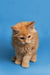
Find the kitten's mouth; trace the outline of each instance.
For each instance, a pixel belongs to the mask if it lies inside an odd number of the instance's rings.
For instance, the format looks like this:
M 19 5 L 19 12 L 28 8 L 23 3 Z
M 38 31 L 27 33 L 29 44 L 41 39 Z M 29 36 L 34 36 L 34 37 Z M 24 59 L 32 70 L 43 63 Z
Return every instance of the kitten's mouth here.
M 26 43 L 28 42 L 22 44 L 25 45 L 29 44 L 31 43 Z
M 27 44 L 29 43 L 24 43 Z

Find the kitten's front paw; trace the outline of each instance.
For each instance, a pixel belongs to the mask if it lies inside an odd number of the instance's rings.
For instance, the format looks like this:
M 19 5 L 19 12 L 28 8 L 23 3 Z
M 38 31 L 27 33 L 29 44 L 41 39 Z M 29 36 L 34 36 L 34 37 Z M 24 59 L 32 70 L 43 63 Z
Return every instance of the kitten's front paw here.
M 27 62 L 22 62 L 22 67 L 27 68 L 29 67 L 29 63 Z
M 31 62 L 36 62 L 36 59 L 31 59 Z
M 21 64 L 21 60 L 17 60 L 16 59 L 15 64 Z
M 37 55 L 35 55 L 31 58 L 31 62 L 36 62 Z

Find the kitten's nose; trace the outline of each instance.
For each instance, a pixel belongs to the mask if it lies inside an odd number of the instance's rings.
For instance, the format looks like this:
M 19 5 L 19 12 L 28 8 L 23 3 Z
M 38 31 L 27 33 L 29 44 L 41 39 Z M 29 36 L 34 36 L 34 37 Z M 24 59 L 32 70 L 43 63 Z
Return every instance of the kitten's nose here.
M 27 42 L 24 44 L 29 44 Z

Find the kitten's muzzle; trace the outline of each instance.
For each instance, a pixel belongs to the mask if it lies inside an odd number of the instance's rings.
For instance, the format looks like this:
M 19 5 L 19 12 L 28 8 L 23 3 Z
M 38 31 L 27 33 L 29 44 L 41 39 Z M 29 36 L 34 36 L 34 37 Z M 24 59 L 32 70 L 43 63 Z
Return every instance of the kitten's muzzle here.
M 29 44 L 27 42 L 23 42 L 24 45 Z
M 27 42 L 24 44 L 29 44 Z

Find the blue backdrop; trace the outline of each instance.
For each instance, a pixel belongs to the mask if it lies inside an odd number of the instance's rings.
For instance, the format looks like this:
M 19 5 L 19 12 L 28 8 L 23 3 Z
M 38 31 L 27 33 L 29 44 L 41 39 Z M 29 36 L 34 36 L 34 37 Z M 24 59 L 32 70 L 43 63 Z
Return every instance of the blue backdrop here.
M 50 0 L 0 0 L 0 75 L 50 75 Z M 31 63 L 30 61 L 30 67 L 26 69 L 23 68 L 19 65 L 15 65 L 14 62 L 11 61 L 11 58 L 15 55 L 14 50 L 11 44 L 11 41 L 12 31 L 10 27 L 14 25 L 18 22 L 22 22 L 20 21 L 35 21 L 35 27 L 38 32 L 39 38 L 39 47 L 37 53 L 38 58 L 37 56 L 37 62 L 35 63 Z

